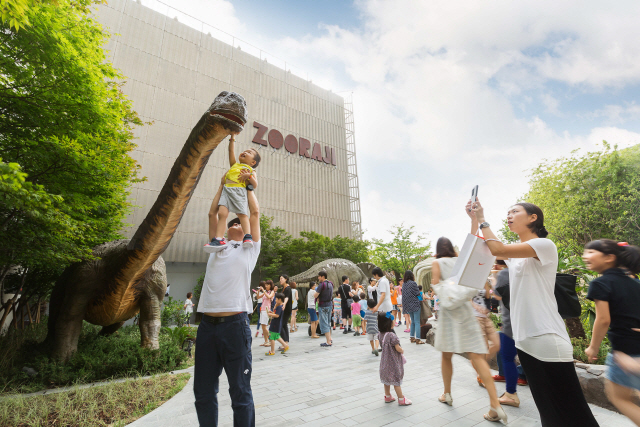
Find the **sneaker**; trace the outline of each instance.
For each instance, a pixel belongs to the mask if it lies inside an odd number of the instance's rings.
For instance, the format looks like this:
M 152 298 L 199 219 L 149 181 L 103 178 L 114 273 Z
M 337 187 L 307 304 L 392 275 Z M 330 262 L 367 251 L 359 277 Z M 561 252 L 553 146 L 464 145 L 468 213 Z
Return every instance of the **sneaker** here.
M 399 398 L 398 401 L 399 406 L 408 406 L 412 404 L 412 401 L 405 397 L 401 398 Z
M 379 356 L 379 354 L 378 350 L 373 350 L 372 352 L 375 356 Z
M 341 325 L 340 328 L 340 330 L 343 330 L 344 328 L 345 327 Z
M 343 334 L 346 334 L 350 332 L 346 329 L 344 329 Z
M 253 242 L 251 234 L 246 234 L 243 239 L 243 248 L 253 248 Z
M 356 332 L 355 335 L 356 336 L 361 336 L 361 333 L 360 332 Z
M 504 376 L 498 375 L 494 375 L 493 378 L 494 382 L 506 382 L 506 378 Z
M 348 332 L 353 332 L 351 327 L 349 327 L 348 330 Z
M 210 242 L 205 245 L 204 246 L 204 251 L 207 253 L 213 253 L 218 252 L 226 248 L 226 240 L 223 238 L 220 239 L 214 238 Z
M 336 327 L 334 325 L 333 330 L 336 330 Z
M 359 335 L 356 331 L 355 333 L 354 331 L 353 336 L 358 336 Z
M 520 378 L 518 378 L 517 383 L 517 385 L 526 386 L 528 385 L 528 381 L 524 379 Z
M 395 401 L 396 399 L 391 396 L 387 396 L 385 395 L 384 399 L 385 403 L 390 403 Z

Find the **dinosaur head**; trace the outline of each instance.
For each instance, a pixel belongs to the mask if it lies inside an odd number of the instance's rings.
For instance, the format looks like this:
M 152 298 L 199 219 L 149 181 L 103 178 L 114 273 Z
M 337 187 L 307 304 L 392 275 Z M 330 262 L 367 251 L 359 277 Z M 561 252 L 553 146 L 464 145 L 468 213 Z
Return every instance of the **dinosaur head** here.
M 234 92 L 223 91 L 214 100 L 208 111 L 211 119 L 211 123 L 220 123 L 224 128 L 234 132 L 241 132 L 247 121 L 247 108 L 245 99 L 240 95 Z

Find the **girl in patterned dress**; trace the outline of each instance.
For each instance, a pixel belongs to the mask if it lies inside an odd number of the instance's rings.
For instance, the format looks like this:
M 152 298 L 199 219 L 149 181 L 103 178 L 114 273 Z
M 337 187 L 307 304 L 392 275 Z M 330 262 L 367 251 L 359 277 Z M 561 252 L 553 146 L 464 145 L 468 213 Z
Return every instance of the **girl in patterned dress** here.
M 391 396 L 391 386 L 393 386 L 398 397 L 398 404 L 401 406 L 407 406 L 413 403 L 403 395 L 401 388 L 404 372 L 404 353 L 399 340 L 393 329 L 393 324 L 394 318 L 390 312 L 378 314 L 379 341 L 382 349 L 382 354 L 380 362 L 380 377 L 381 381 L 384 385 L 385 395 L 384 399 L 386 404 L 397 400 Z

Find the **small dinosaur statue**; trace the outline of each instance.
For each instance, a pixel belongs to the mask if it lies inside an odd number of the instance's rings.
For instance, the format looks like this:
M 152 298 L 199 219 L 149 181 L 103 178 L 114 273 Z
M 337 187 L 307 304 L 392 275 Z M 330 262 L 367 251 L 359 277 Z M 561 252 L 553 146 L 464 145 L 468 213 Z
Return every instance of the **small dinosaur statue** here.
M 51 298 L 47 340 L 52 350 L 52 356 L 59 360 L 67 360 L 76 349 L 83 320 L 103 327 L 101 334 L 112 334 L 126 321 L 140 312 L 139 326 L 142 346 L 153 349 L 158 349 L 161 306 L 167 285 L 165 263 L 161 256 L 169 244 L 179 224 L 212 152 L 227 136 L 241 132 L 247 120 L 247 111 L 245 99 L 236 93 L 225 91 L 219 94 L 192 130 L 175 162 L 157 199 L 145 219 L 138 228 L 132 239 L 108 242 L 93 248 L 94 259 L 72 265 L 65 270 L 55 285 Z

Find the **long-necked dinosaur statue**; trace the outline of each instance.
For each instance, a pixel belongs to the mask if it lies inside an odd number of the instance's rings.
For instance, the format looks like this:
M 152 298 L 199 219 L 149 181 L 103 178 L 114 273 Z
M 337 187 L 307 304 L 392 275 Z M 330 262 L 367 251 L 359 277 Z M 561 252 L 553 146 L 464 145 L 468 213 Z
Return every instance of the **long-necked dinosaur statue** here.
M 51 297 L 47 339 L 51 346 L 53 357 L 66 361 L 76 349 L 83 320 L 103 327 L 101 333 L 108 334 L 115 332 L 126 321 L 140 312 L 139 324 L 141 335 L 141 346 L 153 349 L 158 349 L 158 337 L 161 324 L 160 317 L 161 305 L 167 285 L 165 264 L 161 255 L 170 243 L 213 150 L 230 134 L 241 132 L 247 120 L 246 102 L 243 97 L 235 93 L 227 91 L 220 93 L 192 130 L 173 166 L 165 183 L 156 201 L 131 240 L 117 240 L 97 246 L 93 251 L 96 259 L 75 264 L 66 269 L 58 281 Z
M 304 283 L 318 280 L 318 273 L 324 270 L 327 274 L 327 279 L 337 286 L 342 284 L 342 276 L 348 276 L 351 282 L 357 281 L 364 286 L 368 285 L 368 280 L 375 265 L 370 263 L 364 263 L 356 264 L 351 261 L 344 259 L 329 259 L 317 264 L 316 264 L 304 272 L 289 278 L 296 282 Z

